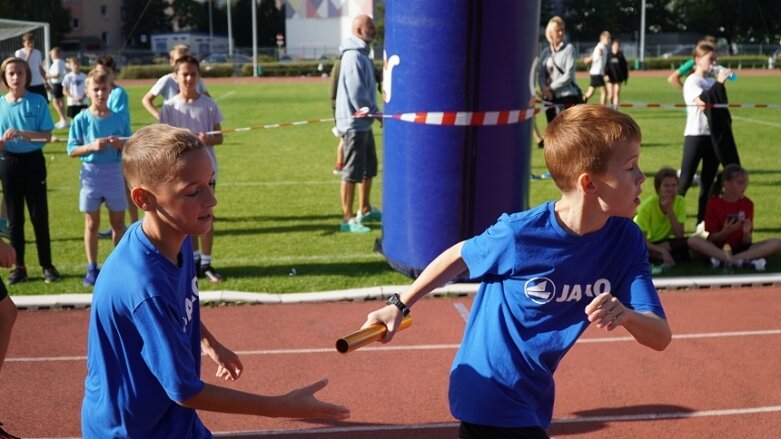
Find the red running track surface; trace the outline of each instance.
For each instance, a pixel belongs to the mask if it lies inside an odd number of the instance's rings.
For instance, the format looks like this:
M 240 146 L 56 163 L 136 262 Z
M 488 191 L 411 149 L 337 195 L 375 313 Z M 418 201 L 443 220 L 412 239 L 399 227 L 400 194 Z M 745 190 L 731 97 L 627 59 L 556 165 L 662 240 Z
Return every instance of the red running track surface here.
M 591 327 L 566 357 L 557 371 L 557 400 L 550 434 L 557 438 L 630 438 L 760 438 L 781 437 L 781 291 L 779 287 L 662 292 L 662 297 L 675 338 L 669 349 L 660 353 L 637 345 L 623 329 L 610 332 Z M 310 438 L 315 439 L 456 438 L 456 423 L 446 407 L 449 366 L 464 327 L 463 313 L 471 306 L 471 297 L 426 299 L 414 306 L 414 324 L 388 345 L 373 345 L 346 355 L 335 352 L 334 340 L 360 327 L 367 313 L 379 306 L 380 302 L 203 307 L 203 320 L 220 341 L 240 354 L 245 367 L 243 378 L 230 386 L 253 392 L 278 394 L 328 376 L 330 385 L 318 394 L 320 398 L 350 406 L 353 416 L 346 422 L 331 424 L 201 412 L 204 422 L 217 436 L 252 438 Z M 22 437 L 79 437 L 79 417 L 85 367 L 88 310 L 20 311 L 7 358 L 0 375 L 0 420 L 8 431 Z M 204 359 L 204 379 L 213 383 L 214 364 Z

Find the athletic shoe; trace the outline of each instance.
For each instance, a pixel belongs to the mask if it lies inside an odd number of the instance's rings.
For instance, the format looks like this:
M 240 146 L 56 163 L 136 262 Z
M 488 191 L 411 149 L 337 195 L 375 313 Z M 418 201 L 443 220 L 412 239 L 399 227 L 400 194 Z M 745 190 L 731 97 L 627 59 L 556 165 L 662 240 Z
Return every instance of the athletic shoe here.
M 212 283 L 220 283 L 224 278 L 218 273 L 216 271 L 211 265 L 206 265 L 201 267 L 202 275 Z
M 358 213 L 356 217 L 357 222 L 363 224 L 364 222 L 375 221 L 381 221 L 382 215 L 380 211 L 372 207 L 368 213 L 364 214 Z
M 88 268 L 87 272 L 83 280 L 83 284 L 85 287 L 94 286 L 100 270 L 97 268 Z
M 2 425 L 4 424 L 0 423 L 0 439 L 20 439 L 20 438 L 9 433 L 5 431 L 2 427 Z
M 744 260 L 742 266 L 745 268 L 752 268 L 757 271 L 765 271 L 766 267 L 766 259 L 762 258 L 759 258 L 751 260 Z
M 98 232 L 98 237 L 102 239 L 105 239 L 112 238 L 112 230 L 113 229 L 109 228 L 108 229 L 101 231 Z
M 721 261 L 718 259 L 711 257 L 710 260 L 710 264 L 712 268 L 719 268 L 721 265 Z
M 57 282 L 63 279 L 54 266 L 51 266 L 43 269 L 43 275 L 45 283 Z
M 6 282 L 10 285 L 26 281 L 29 279 L 27 272 L 25 267 L 15 267 L 11 272 Z
M 363 225 L 354 218 L 353 218 L 346 222 L 342 222 L 340 225 L 340 232 L 359 233 L 367 233 L 371 231 L 371 229 Z

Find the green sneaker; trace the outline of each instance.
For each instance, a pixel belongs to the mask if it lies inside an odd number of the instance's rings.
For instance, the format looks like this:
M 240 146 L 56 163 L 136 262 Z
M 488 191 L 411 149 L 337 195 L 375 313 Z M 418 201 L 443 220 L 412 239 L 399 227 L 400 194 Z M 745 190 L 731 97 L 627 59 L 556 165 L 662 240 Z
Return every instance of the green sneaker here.
M 358 212 L 356 219 L 361 224 L 365 222 L 374 221 L 381 221 L 382 217 L 381 211 L 378 210 L 372 207 L 368 213 L 364 214 Z
M 342 222 L 340 225 L 340 232 L 359 233 L 367 233 L 371 231 L 371 229 L 361 224 L 353 218 L 346 222 Z

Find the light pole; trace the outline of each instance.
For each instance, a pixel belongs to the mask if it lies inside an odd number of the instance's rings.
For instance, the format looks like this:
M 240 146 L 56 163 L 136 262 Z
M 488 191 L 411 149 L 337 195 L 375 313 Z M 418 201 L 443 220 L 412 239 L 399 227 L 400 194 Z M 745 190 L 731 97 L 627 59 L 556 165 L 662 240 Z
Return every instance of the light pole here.
M 228 43 L 229 47 L 228 51 L 231 58 L 233 57 L 233 47 L 232 26 L 230 0 L 227 0 L 227 14 L 228 36 Z
M 645 40 L 645 32 L 646 24 L 645 26 L 646 18 L 646 0 L 641 0 L 641 22 L 639 50 L 639 64 L 640 68 L 644 68 L 644 62 Z
M 208 2 L 208 8 L 209 30 L 209 54 L 213 53 L 213 30 L 212 7 L 212 1 L 214 0 L 207 0 Z

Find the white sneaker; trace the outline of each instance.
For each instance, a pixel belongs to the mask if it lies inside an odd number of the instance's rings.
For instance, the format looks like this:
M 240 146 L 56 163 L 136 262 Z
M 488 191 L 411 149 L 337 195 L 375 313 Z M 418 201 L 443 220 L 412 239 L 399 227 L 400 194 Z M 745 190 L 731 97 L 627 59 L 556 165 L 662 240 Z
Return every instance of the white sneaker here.
M 715 258 L 711 257 L 710 259 L 710 263 L 712 268 L 719 268 L 721 265 L 721 261 Z
M 756 271 L 765 271 L 766 267 L 766 259 L 764 258 L 759 258 L 754 260 L 753 261 L 752 259 L 751 264 Z

